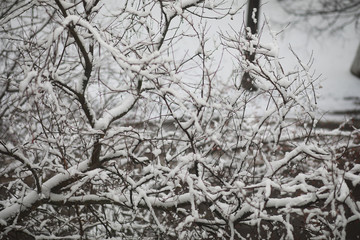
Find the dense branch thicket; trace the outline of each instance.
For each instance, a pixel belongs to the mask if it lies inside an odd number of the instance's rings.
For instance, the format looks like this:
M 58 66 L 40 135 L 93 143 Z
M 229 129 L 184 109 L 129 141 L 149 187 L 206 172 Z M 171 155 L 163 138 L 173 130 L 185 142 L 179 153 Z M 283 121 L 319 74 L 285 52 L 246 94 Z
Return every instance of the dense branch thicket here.
M 132 239 L 142 237 L 153 239 L 294 239 L 298 233 L 306 237 L 345 238 L 348 226 L 360 220 L 360 201 L 352 191 L 360 184 L 360 163 L 344 159 L 344 150 L 356 147 L 356 132 L 326 131 L 315 128 L 317 123 L 315 80 L 308 65 L 300 60 L 297 67 L 289 71 L 282 68 L 275 41 L 266 45 L 256 36 L 249 36 L 241 29 L 210 35 L 211 21 L 235 18 L 241 7 L 237 2 L 197 0 L 168 1 L 158 0 L 100 1 L 61 0 L 13 1 L 7 0 L 1 2 L 0 19 L 0 162 L 0 235 L 6 239 Z M 233 78 L 238 82 L 244 72 L 248 72 L 256 82 L 259 91 L 251 93 L 239 89 L 221 71 L 225 64 L 221 58 L 230 55 L 234 64 Z M 255 61 L 250 62 L 245 59 L 245 52 L 256 53 Z

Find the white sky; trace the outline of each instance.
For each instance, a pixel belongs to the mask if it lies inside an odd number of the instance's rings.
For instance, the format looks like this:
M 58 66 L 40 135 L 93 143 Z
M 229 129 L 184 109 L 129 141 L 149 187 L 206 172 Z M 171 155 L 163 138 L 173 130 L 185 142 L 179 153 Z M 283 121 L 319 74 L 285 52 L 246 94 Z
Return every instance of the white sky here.
M 349 70 L 357 49 L 359 42 L 359 32 L 355 32 L 354 25 L 347 26 L 344 30 L 333 33 L 325 32 L 320 35 L 308 28 L 310 24 L 305 22 L 303 26 L 291 24 L 285 29 L 283 34 L 279 37 L 280 53 L 284 58 L 290 60 L 285 62 L 285 66 L 288 62 L 289 67 L 293 64 L 291 54 L 287 49 L 290 43 L 296 53 L 300 56 L 303 61 L 307 61 L 310 57 L 313 51 L 314 63 L 313 68 L 317 74 L 322 74 L 322 88 L 319 92 L 321 97 L 319 100 L 319 107 L 325 111 L 344 110 L 360 108 L 360 106 L 356 106 L 352 101 L 344 100 L 344 98 L 351 97 L 356 97 L 360 98 L 360 79 L 351 75 Z M 291 19 L 279 6 L 275 0 L 269 0 L 266 4 L 262 6 L 262 14 L 266 14 L 273 21 L 272 26 L 277 31 L 281 29 L 280 25 L 273 23 L 278 22 L 286 23 Z M 333 118 L 333 116 L 327 116 L 327 118 Z

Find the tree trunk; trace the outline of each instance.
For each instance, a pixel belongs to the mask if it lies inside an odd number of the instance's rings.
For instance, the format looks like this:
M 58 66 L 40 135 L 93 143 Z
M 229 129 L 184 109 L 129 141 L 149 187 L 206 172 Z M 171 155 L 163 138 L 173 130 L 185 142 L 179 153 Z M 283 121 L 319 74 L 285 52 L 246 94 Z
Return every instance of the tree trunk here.
M 248 0 L 247 20 L 246 24 L 247 28 L 250 28 L 251 32 L 251 34 L 256 34 L 258 30 L 258 20 L 260 4 L 260 0 Z M 245 72 L 242 78 L 241 85 L 241 86 L 247 90 L 252 91 L 253 91 L 257 90 L 256 86 L 253 84 L 253 80 L 249 74 L 248 72 Z M 250 61 L 251 62 L 253 62 L 255 58 L 255 54 L 246 53 L 246 59 Z
M 248 5 L 247 20 L 247 24 L 246 22 L 247 27 L 251 29 L 251 34 L 256 34 L 258 30 L 258 21 L 260 4 L 260 0 L 249 0 Z
M 360 44 L 359 44 L 355 57 L 351 66 L 351 69 L 350 70 L 352 74 L 359 78 L 360 78 Z

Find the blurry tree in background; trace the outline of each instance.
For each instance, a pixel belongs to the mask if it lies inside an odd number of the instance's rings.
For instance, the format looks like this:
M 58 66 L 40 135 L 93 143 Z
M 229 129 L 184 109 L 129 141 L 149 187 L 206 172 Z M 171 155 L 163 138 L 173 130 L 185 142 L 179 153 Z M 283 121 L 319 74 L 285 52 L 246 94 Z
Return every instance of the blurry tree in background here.
M 312 27 L 320 31 L 335 31 L 348 26 L 350 24 L 354 24 L 355 27 L 359 29 L 360 11 L 360 0 L 319 0 L 321 1 L 307 0 L 296 1 L 288 0 L 279 0 L 283 7 L 288 13 L 301 17 L 305 18 L 318 17 L 322 17 L 325 21 Z M 350 69 L 351 73 L 356 76 L 360 78 L 360 44 Z
M 225 31 L 211 35 L 210 26 L 221 20 L 229 21 L 236 16 L 241 8 L 237 1 L 197 0 L 170 1 L 138 0 L 119 1 L 85 0 L 8 0 L 0 2 L 0 239 L 139 239 L 270 239 L 319 238 L 340 239 L 349 236 L 351 226 L 358 226 L 360 217 L 360 200 L 354 189 L 360 186 L 360 158 L 347 159 L 348 153 L 358 147 L 358 132 L 327 131 L 316 128 L 317 120 L 315 78 L 307 65 L 299 59 L 295 70 L 288 71 L 282 67 L 275 40 L 269 44 L 253 35 L 250 39 L 245 31 Z M 221 72 L 232 61 L 235 69 L 248 71 L 259 91 L 251 92 L 239 88 Z M 246 52 L 256 53 L 256 61 L 247 61 Z
M 260 6 L 260 0 L 248 0 L 247 7 L 246 30 L 248 33 L 248 38 L 250 39 L 258 33 L 259 18 Z M 250 91 L 254 91 L 258 88 L 254 85 L 254 81 L 250 75 L 249 72 L 244 72 L 243 76 L 241 80 L 241 86 L 245 89 Z M 246 52 L 246 59 L 252 63 L 255 59 L 255 52 Z

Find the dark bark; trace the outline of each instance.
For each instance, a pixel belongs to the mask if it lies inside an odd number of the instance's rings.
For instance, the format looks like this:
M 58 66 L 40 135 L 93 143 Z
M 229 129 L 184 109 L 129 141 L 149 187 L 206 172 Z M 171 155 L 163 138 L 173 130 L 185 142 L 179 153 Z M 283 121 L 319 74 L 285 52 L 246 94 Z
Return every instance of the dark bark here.
M 258 21 L 260 4 L 260 0 L 249 0 L 248 3 L 247 18 L 246 27 L 251 29 L 250 30 L 251 34 L 256 34 L 258 30 Z M 257 89 L 255 85 L 253 84 L 253 80 L 249 73 L 245 72 L 242 78 L 241 85 L 244 89 L 251 91 L 256 91 Z M 245 56 L 248 61 L 253 62 L 255 58 L 255 53 L 250 54 L 249 52 L 244 53 L 246 54 Z
M 249 0 L 248 5 L 248 9 L 247 20 L 246 24 L 248 28 L 250 28 L 252 34 L 256 34 L 258 30 L 258 20 L 260 4 L 260 0 Z
M 360 78 L 360 44 L 359 44 L 355 57 L 351 66 L 351 69 L 350 70 L 352 74 L 359 78 Z
M 19 230 L 12 230 L 3 237 L 3 240 L 35 240 L 35 237 L 34 237 L 23 231 Z

